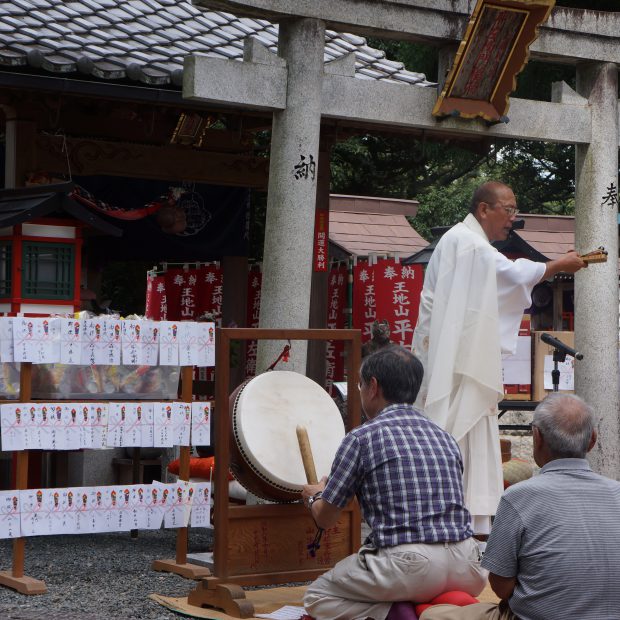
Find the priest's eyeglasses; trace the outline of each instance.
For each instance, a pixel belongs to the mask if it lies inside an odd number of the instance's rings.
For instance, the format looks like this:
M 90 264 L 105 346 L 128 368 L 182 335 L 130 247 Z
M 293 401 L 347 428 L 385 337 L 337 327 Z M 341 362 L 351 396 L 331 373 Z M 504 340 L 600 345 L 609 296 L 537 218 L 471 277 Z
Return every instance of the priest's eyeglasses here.
M 501 205 L 493 205 L 493 208 L 500 206 L 506 213 L 509 217 L 511 217 L 515 216 L 519 213 L 519 209 L 516 207 L 508 207 Z

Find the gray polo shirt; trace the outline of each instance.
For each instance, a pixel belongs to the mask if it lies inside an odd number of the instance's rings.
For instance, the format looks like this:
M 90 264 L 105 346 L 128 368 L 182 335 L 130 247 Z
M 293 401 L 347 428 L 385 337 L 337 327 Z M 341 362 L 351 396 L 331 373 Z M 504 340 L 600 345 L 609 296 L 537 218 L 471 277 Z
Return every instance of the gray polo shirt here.
M 594 473 L 585 459 L 559 459 L 544 465 L 539 475 L 510 487 L 501 499 L 482 563 L 483 567 L 502 577 L 517 577 L 517 585 L 508 603 L 514 614 L 522 620 L 558 620 L 562 618 L 584 620 L 619 620 L 620 613 L 620 483 Z

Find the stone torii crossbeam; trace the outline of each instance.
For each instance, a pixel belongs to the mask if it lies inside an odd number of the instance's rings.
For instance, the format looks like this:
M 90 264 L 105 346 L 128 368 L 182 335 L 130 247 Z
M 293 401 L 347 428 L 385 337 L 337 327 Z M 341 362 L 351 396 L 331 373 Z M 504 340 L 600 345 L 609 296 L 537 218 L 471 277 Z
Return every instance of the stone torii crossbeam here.
M 220 106 L 272 111 L 273 121 L 265 243 L 263 293 L 260 327 L 308 327 L 312 270 L 313 231 L 317 186 L 321 119 L 343 120 L 372 128 L 426 129 L 438 133 L 533 140 L 576 144 L 576 249 L 582 253 L 603 244 L 613 258 L 618 256 L 618 65 L 620 61 L 620 14 L 555 8 L 530 49 L 531 58 L 576 65 L 577 93 L 563 84 L 555 85 L 551 102 L 511 99 L 509 123 L 490 126 L 481 121 L 437 120 L 430 114 L 437 97 L 435 89 L 356 79 L 352 58 L 323 65 L 325 28 L 357 34 L 426 42 L 452 51 L 462 36 L 476 0 L 193 0 L 199 6 L 270 20 L 279 23 L 278 57 L 250 41 L 244 62 L 197 57 L 186 58 L 184 97 Z M 620 448 L 618 336 L 618 265 L 615 259 L 575 274 L 575 343 L 586 359 L 575 367 L 575 389 L 600 415 L 599 442 L 591 457 L 594 467 L 603 474 L 620 479 Z M 302 347 L 296 347 L 292 359 L 296 371 L 305 372 L 305 356 Z M 265 360 L 276 358 L 276 349 L 262 352 Z M 448 53 L 440 53 L 440 60 L 447 66 Z

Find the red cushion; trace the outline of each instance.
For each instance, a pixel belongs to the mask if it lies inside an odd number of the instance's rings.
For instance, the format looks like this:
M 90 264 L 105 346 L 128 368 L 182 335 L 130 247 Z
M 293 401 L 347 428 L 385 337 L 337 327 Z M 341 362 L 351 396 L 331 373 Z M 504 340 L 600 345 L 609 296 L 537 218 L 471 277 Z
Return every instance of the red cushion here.
M 212 480 L 215 474 L 214 465 L 214 457 L 190 457 L 190 477 L 195 478 L 202 478 Z M 179 475 L 180 465 L 180 459 L 175 459 L 169 463 L 167 468 L 170 473 L 177 475 Z M 229 472 L 228 479 L 232 481 L 233 477 Z
M 416 605 L 415 609 L 418 616 L 420 616 L 424 610 L 433 605 L 446 604 L 460 606 L 464 606 L 477 603 L 480 601 L 479 600 L 464 592 L 460 591 L 451 591 L 440 594 L 429 602 L 428 603 Z

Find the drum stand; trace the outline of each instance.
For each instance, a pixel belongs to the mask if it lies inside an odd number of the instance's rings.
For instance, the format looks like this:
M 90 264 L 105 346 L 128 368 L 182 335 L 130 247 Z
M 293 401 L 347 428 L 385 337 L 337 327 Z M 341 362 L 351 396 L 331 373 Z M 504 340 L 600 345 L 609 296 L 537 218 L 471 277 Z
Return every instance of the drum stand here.
M 241 618 L 253 617 L 253 604 L 246 598 L 241 586 L 271 585 L 314 580 L 340 560 L 357 551 L 360 545 L 361 519 L 358 505 L 354 501 L 344 510 L 337 525 L 324 533 L 321 548 L 312 558 L 307 548 L 314 538 L 316 527 L 307 509 L 301 504 L 276 504 L 245 506 L 229 505 L 226 489 L 230 458 L 229 370 L 230 344 L 231 340 L 332 340 L 345 342 L 348 385 L 348 430 L 360 424 L 360 397 L 357 389 L 358 375 L 361 358 L 361 335 L 358 330 L 316 329 L 280 329 L 218 328 L 216 332 L 216 362 L 215 467 L 214 528 L 215 538 L 213 575 L 202 579 L 195 590 L 189 593 L 188 602 L 199 607 L 212 607 L 223 609 L 227 614 Z

